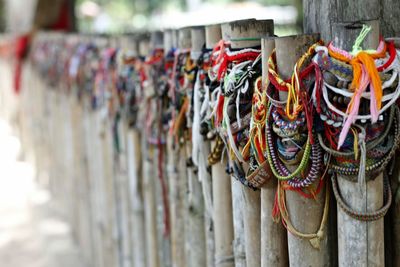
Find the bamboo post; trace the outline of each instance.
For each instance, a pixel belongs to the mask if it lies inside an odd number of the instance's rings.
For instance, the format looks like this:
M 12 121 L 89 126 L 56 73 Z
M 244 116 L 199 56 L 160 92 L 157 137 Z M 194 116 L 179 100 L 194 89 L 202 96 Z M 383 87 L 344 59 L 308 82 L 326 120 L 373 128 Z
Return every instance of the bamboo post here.
M 74 134 L 73 138 L 74 146 L 74 166 L 76 166 L 76 188 L 80 205 L 79 210 L 79 220 L 80 232 L 79 234 L 81 238 L 80 245 L 85 251 L 84 255 L 86 262 L 93 262 L 92 251 L 93 244 L 92 243 L 91 220 L 92 220 L 91 216 L 90 195 L 90 188 L 85 151 L 85 142 L 83 125 L 84 123 L 84 112 L 82 102 L 78 100 L 75 94 L 72 94 L 73 116 Z
M 198 163 L 198 172 L 199 180 L 201 183 L 204 202 L 204 221 L 206 244 L 206 267 L 213 267 L 214 263 L 215 245 L 213 213 L 212 186 L 211 174 L 208 163 L 208 156 L 210 153 L 210 141 L 200 135 L 198 143 L 199 150 Z M 200 52 L 204 48 L 209 49 L 213 49 L 212 45 L 208 46 L 206 43 L 206 27 L 202 27 L 198 30 L 194 29 L 192 31 L 192 39 L 193 43 L 196 39 L 202 40 L 196 43 L 200 45 L 192 44 L 192 51 Z M 213 31 L 208 31 L 209 35 L 213 33 Z M 200 128 L 197 133 L 200 134 Z M 219 35 L 217 39 L 221 39 Z
M 181 137 L 180 143 L 180 153 L 181 157 L 180 160 L 185 162 L 180 164 L 180 172 L 183 174 L 179 177 L 180 183 L 184 189 L 183 194 L 182 192 L 183 197 L 184 217 L 184 224 L 185 237 L 185 249 L 187 267 L 193 264 L 192 253 L 191 234 L 192 236 L 191 227 L 192 215 L 190 209 L 190 205 L 189 201 L 190 196 L 189 181 L 193 179 L 193 172 L 187 163 L 189 162 L 188 156 L 191 149 L 191 143 L 186 140 L 186 136 Z M 178 44 L 179 52 L 182 52 L 190 50 L 192 43 L 192 39 L 191 32 L 190 28 L 186 27 L 178 30 Z M 190 122 L 187 117 L 186 121 L 188 125 L 184 125 L 188 127 Z
M 371 222 L 364 222 L 356 220 L 347 215 L 339 206 L 338 208 L 338 240 L 339 266 L 347 266 L 350 264 L 356 264 L 359 266 L 380 266 L 384 265 L 384 218 Z M 342 197 L 347 204 L 355 210 L 361 212 L 370 212 L 379 209 L 383 204 L 383 174 L 381 173 L 373 180 L 368 181 L 360 191 L 360 185 L 356 183 L 348 181 L 345 177 L 338 176 L 338 185 Z M 379 42 L 379 20 L 372 20 L 353 23 L 334 23 L 332 33 L 335 46 L 346 50 L 350 50 L 362 27 L 362 23 L 373 27 L 363 44 L 363 49 L 376 49 Z
M 120 152 L 119 156 L 117 160 L 118 165 L 116 166 L 118 178 L 119 178 L 118 189 L 119 216 L 120 224 L 119 237 L 121 244 L 120 250 L 122 266 L 132 266 L 132 253 L 131 240 L 132 240 L 130 228 L 130 205 L 129 182 L 127 166 L 127 146 L 126 142 L 127 138 L 127 125 L 122 121 L 118 124 L 118 129 Z
M 88 165 L 88 174 L 90 186 L 90 190 L 92 222 L 93 249 L 94 264 L 97 266 L 104 266 L 104 259 L 106 255 L 103 249 L 103 238 L 101 230 L 104 223 L 101 217 L 100 199 L 99 180 L 99 163 L 101 164 L 99 157 L 100 153 L 98 144 L 100 138 L 96 128 L 95 115 L 91 109 L 89 99 L 85 98 L 84 106 L 85 108 L 84 124 L 85 130 L 85 141 L 86 146 L 85 148 Z
M 156 189 L 156 185 L 158 182 L 156 170 L 156 162 L 154 159 L 156 155 L 154 147 L 151 145 L 149 146 L 146 134 L 144 131 L 141 135 L 142 139 L 141 142 L 142 154 L 144 158 L 143 164 L 143 180 L 144 198 L 145 218 L 146 240 L 147 249 L 146 247 L 147 257 L 146 255 L 147 262 L 146 266 L 150 266 L 159 267 L 160 265 L 159 249 L 160 245 L 158 241 L 157 230 L 157 212 Z M 139 52 L 140 56 L 145 57 L 149 55 L 150 49 L 150 41 L 146 36 L 142 36 L 139 45 Z
M 157 182 L 156 183 L 157 220 L 158 229 L 157 232 L 158 241 L 160 246 L 159 251 L 160 262 L 165 266 L 169 266 L 171 261 L 170 236 L 165 233 L 165 223 L 164 218 L 169 217 L 169 207 L 164 207 L 164 198 L 166 193 L 165 191 L 168 183 L 164 168 L 165 164 L 164 155 L 166 148 L 165 144 L 158 144 L 154 146 L 156 154 L 154 168 L 156 171 Z M 155 31 L 151 33 L 150 44 L 150 52 L 156 49 L 163 49 L 164 39 L 163 31 Z M 157 100 L 152 101 L 153 112 L 156 114 L 156 128 L 159 128 L 158 126 L 161 122 L 161 112 L 157 109 L 160 107 Z M 153 87 L 157 86 L 157 79 L 160 78 L 153 75 L 151 83 Z M 157 129 L 156 129 L 159 142 L 164 142 L 163 140 L 162 133 Z M 156 92 L 159 89 L 154 88 Z
M 293 225 L 299 232 L 306 233 L 315 233 L 319 229 L 322 219 L 321 220 L 324 209 L 325 197 L 326 192 L 323 189 L 316 197 L 316 199 L 308 199 L 301 196 L 296 192 L 288 190 L 286 193 L 286 199 L 288 212 Z M 309 240 L 300 238 L 288 232 L 288 240 L 289 262 L 291 266 L 331 266 L 331 262 L 330 246 L 327 233 L 321 242 L 319 251 L 312 247 Z M 280 74 L 283 79 L 288 79 L 292 74 L 294 65 L 299 58 L 306 52 L 307 48 L 319 39 L 319 34 L 301 35 L 284 37 L 275 39 L 277 64 Z M 287 98 L 286 92 L 280 92 L 280 99 Z M 324 229 L 330 229 L 326 225 Z
M 106 237 L 105 247 L 108 254 L 106 261 L 107 265 L 116 266 L 121 266 L 121 260 L 118 236 L 118 222 L 116 196 L 117 190 L 115 182 L 113 152 L 113 148 L 112 123 L 107 105 L 102 105 L 95 111 L 97 114 L 97 121 L 100 133 L 102 165 L 101 166 L 101 190 L 104 203 L 105 221 L 105 229 L 104 233 Z M 110 44 L 108 38 L 98 38 L 97 43 L 100 49 L 104 49 Z M 110 86 L 108 83 L 106 86 Z
M 236 267 L 243 266 L 261 266 L 261 241 L 260 237 L 261 231 L 261 208 L 260 191 L 255 191 L 245 187 L 236 179 L 232 178 L 232 186 L 233 212 L 235 236 L 234 250 Z M 273 20 L 262 20 L 258 21 L 254 19 L 236 21 L 222 24 L 221 28 L 223 40 L 231 41 L 231 48 L 241 48 L 252 47 L 261 45 L 261 38 L 267 36 L 272 36 L 274 32 Z M 249 166 L 243 166 L 246 168 Z
M 189 253 L 187 257 L 190 261 L 188 266 L 199 267 L 203 267 L 207 265 L 207 256 L 206 237 L 204 205 L 204 201 L 201 181 L 203 177 L 198 176 L 201 174 L 207 176 L 206 165 L 198 166 L 197 155 L 194 155 L 192 151 L 195 145 L 199 148 L 199 153 L 203 153 L 202 149 L 203 147 L 202 138 L 194 138 L 200 134 L 197 128 L 192 127 L 192 123 L 194 119 L 189 111 L 188 116 L 189 131 L 192 130 L 192 140 L 187 140 L 186 149 L 187 154 L 186 158 L 190 159 L 195 164 L 188 168 L 188 209 L 189 231 L 192 235 L 189 235 Z M 190 56 L 192 60 L 197 61 L 202 52 L 205 42 L 205 28 L 201 26 L 190 28 L 191 34 L 191 48 Z M 194 103 L 192 109 L 199 108 L 193 100 L 197 91 L 192 90 L 192 103 Z M 196 163 L 193 157 L 193 154 L 196 158 Z
M 132 266 L 137 267 L 146 267 L 146 247 L 144 210 L 143 189 L 143 173 L 142 168 L 141 139 L 140 131 L 137 127 L 137 125 L 126 125 L 127 129 L 126 142 L 128 179 L 130 219 L 129 220 L 129 231 L 131 232 L 130 241 L 131 246 Z M 138 40 L 130 35 L 123 39 L 122 47 L 125 49 L 135 57 L 139 56 L 138 45 Z M 127 118 L 126 124 L 128 124 L 131 118 Z
M 272 220 L 273 202 L 274 204 L 277 185 L 277 181 L 274 177 L 261 188 L 261 267 L 281 267 L 288 266 L 288 258 L 287 237 L 286 230 L 280 222 L 276 223 Z M 262 45 L 262 57 L 263 85 L 266 82 L 268 74 L 268 60 L 275 46 L 275 42 L 274 37 L 269 37 L 271 38 L 262 39 L 261 43 Z
M 214 207 L 213 211 L 215 242 L 215 267 L 234 267 L 234 260 L 232 243 L 234 239 L 232 215 L 232 204 L 231 181 L 229 175 L 225 172 L 226 162 L 226 156 L 223 155 L 223 162 L 212 165 L 212 195 Z M 220 25 L 210 25 L 206 27 L 206 44 L 207 48 L 213 47 L 222 37 L 221 29 Z M 216 142 L 212 140 L 211 144 L 213 148 Z
M 127 166 L 127 128 L 128 126 L 121 113 L 122 111 L 117 110 L 120 106 L 118 93 L 115 87 L 115 84 L 111 84 L 110 89 L 112 96 L 110 100 L 111 122 L 113 125 L 110 127 L 116 127 L 116 137 L 118 142 L 114 142 L 114 147 L 113 154 L 114 164 L 113 164 L 115 191 L 116 209 L 116 214 L 118 230 L 118 236 L 117 236 L 119 255 L 119 259 L 121 267 L 125 267 L 132 266 L 133 257 L 132 256 L 131 238 L 132 232 L 130 229 L 130 205 L 129 182 Z M 117 38 L 115 37 L 110 39 L 110 47 L 115 49 L 122 48 L 122 44 L 125 38 Z M 117 75 L 114 73 L 110 73 L 110 75 Z M 117 68 L 111 71 L 117 71 Z
M 109 219 L 114 218 L 112 209 L 109 204 L 109 193 L 112 187 L 110 189 L 108 186 L 109 173 L 110 169 L 108 155 L 108 135 L 110 133 L 106 130 L 107 126 L 105 125 L 104 110 L 101 112 L 100 108 L 93 110 L 89 99 L 86 99 L 88 108 L 90 113 L 91 121 L 90 130 L 91 130 L 89 138 L 93 143 L 88 149 L 89 160 L 92 164 L 93 195 L 95 208 L 95 217 L 96 229 L 98 241 L 94 241 L 100 246 L 98 254 L 99 262 L 102 266 L 108 266 L 116 264 L 114 260 L 115 252 L 113 244 L 111 225 Z M 99 49 L 103 49 L 107 42 L 105 38 L 97 37 L 93 41 Z
M 168 135 L 167 139 L 168 171 L 169 198 L 170 204 L 171 248 L 171 256 L 172 266 L 176 267 L 187 266 L 185 250 L 184 211 L 184 185 L 182 182 L 186 176 L 181 177 L 181 166 L 180 162 L 182 161 L 180 154 L 179 144 L 174 144 L 174 139 L 172 135 Z M 172 48 L 178 48 L 178 43 L 175 30 L 167 30 L 164 34 L 164 50 L 167 54 Z
M 132 245 L 133 267 L 146 267 L 146 247 L 145 229 L 144 210 L 142 177 L 142 169 L 141 164 L 142 160 L 141 153 L 140 133 L 138 129 L 129 129 L 127 137 L 127 149 L 129 164 L 128 164 L 130 197 L 131 199 L 131 224 L 130 231 L 132 231 Z
M 82 120 L 82 154 L 83 152 L 82 158 L 85 169 L 85 174 L 87 185 L 87 192 L 88 210 L 84 212 L 88 213 L 88 223 L 91 246 L 91 253 L 90 262 L 97 266 L 104 266 L 101 232 L 100 231 L 101 224 L 98 215 L 98 203 L 96 194 L 97 190 L 97 180 L 94 165 L 98 162 L 93 162 L 94 157 L 99 154 L 94 150 L 98 148 L 96 147 L 94 142 L 98 140 L 94 127 L 94 115 L 90 108 L 90 103 L 87 97 L 81 98 Z M 79 36 L 79 42 L 86 43 L 89 41 L 83 36 Z M 82 88 L 77 88 L 77 90 L 82 90 Z

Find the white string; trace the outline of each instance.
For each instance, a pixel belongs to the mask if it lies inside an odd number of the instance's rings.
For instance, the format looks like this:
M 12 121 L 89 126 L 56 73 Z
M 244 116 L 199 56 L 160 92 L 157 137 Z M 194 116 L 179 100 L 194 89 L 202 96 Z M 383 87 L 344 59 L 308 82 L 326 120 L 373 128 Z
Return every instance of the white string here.
M 398 77 L 399 81 L 396 90 L 392 93 L 388 95 L 383 96 L 382 100 L 383 102 L 390 101 L 380 109 L 379 114 L 380 115 L 388 109 L 392 105 L 396 102 L 400 95 L 400 64 L 399 60 L 400 54 L 399 50 L 396 50 L 397 56 L 391 65 L 387 69 L 382 72 L 385 73 L 393 70 L 393 74 L 391 78 L 387 81 L 382 84 L 382 88 L 387 88 L 391 86 Z M 329 109 L 341 116 L 345 119 L 349 115 L 336 108 L 329 100 L 328 95 L 327 88 L 328 88 L 336 93 L 342 94 L 342 95 L 351 97 L 354 93 L 349 94 L 349 91 L 337 88 L 328 84 L 324 81 L 322 88 L 322 92 L 324 100 L 326 103 Z M 370 115 L 357 115 L 354 120 L 371 120 L 372 116 Z M 370 92 L 366 92 L 361 95 L 366 99 L 370 99 Z M 316 96 L 314 92 L 313 93 L 314 103 L 316 103 Z M 314 56 L 314 62 L 316 59 Z
M 193 113 L 194 111 L 192 126 L 192 157 L 193 163 L 197 166 L 198 166 L 199 160 L 199 146 L 202 137 L 200 133 L 200 81 L 200 73 L 198 72 L 196 76 L 196 80 L 194 85 L 193 94 Z
M 348 114 L 345 113 L 337 108 L 329 101 L 326 83 L 324 82 L 322 89 L 323 97 L 329 109 L 336 113 L 344 118 L 348 118 Z M 392 105 L 396 102 L 400 95 L 400 81 L 395 91 L 394 95 L 387 104 L 382 107 L 379 112 L 379 116 L 380 115 L 384 112 Z M 372 116 L 370 115 L 357 115 L 356 117 L 355 115 L 355 120 L 371 120 Z M 400 75 L 397 74 L 397 75 L 400 79 Z
M 229 144 L 237 158 L 240 162 L 244 162 L 244 160 L 235 143 L 232 132 L 231 128 L 230 121 L 228 114 L 226 114 L 226 111 L 224 107 L 224 120 L 227 132 Z M 223 104 L 226 105 L 228 105 L 225 103 L 229 103 L 230 97 L 228 97 L 224 100 L 227 101 Z

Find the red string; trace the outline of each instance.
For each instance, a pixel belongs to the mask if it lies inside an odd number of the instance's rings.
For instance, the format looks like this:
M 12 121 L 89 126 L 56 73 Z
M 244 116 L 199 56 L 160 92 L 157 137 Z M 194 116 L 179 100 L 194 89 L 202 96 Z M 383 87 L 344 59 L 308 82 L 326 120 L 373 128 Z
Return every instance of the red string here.
M 393 41 L 389 41 L 391 42 L 388 42 L 388 47 L 387 47 L 389 51 L 389 56 L 390 56 L 387 62 L 383 65 L 377 68 L 378 71 L 381 72 L 388 68 L 393 62 L 395 58 L 396 54 L 396 49 Z
M 158 147 L 159 148 L 158 163 L 159 179 L 161 184 L 162 192 L 163 205 L 164 211 L 163 215 L 164 223 L 164 236 L 168 236 L 170 233 L 170 227 L 169 212 L 169 208 L 168 191 L 167 186 L 165 182 L 163 171 L 164 158 L 163 155 L 164 151 L 163 146 L 161 143 L 161 140 L 159 140 Z
M 278 203 L 279 199 L 278 196 L 278 192 L 279 188 L 278 188 L 275 193 L 274 202 L 272 212 L 272 217 L 275 219 L 279 218 L 280 212 L 279 206 Z M 279 184 L 279 181 L 278 182 Z
M 216 125 L 218 126 L 222 122 L 223 116 L 224 97 L 223 95 L 220 95 L 218 101 L 217 105 L 216 118 Z
M 21 85 L 22 67 L 23 61 L 28 52 L 31 37 L 28 33 L 17 38 L 15 45 L 15 51 L 16 63 L 14 73 L 14 91 L 17 95 L 20 91 Z
M 249 52 L 236 54 L 231 56 L 224 53 L 222 60 L 218 69 L 218 73 L 217 78 L 219 82 L 225 75 L 229 63 L 236 62 L 241 62 L 249 60 L 253 61 L 259 56 L 260 52 L 255 52 L 251 51 Z

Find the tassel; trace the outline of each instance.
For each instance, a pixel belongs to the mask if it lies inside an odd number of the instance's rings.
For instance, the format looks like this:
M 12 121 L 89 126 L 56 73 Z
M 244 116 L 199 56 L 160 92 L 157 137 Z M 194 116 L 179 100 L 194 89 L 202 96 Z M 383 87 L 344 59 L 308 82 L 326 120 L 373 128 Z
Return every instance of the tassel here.
M 324 234 L 323 230 L 318 230 L 317 235 L 315 238 L 310 239 L 310 243 L 312 247 L 319 250 L 320 248 L 320 243 L 323 238 Z
M 361 153 L 359 169 L 358 180 L 359 187 L 361 194 L 363 194 L 363 190 L 365 186 L 366 180 L 365 173 L 366 175 L 365 169 L 366 171 L 366 144 L 365 140 L 366 136 L 365 134 L 365 130 L 363 129 L 361 133 L 359 133 L 359 142 Z
M 356 131 L 357 130 L 352 129 L 354 138 L 353 146 L 355 158 L 356 161 L 358 158 L 359 153 L 358 146 L 358 135 Z
M 372 124 L 377 122 L 379 115 L 378 107 L 376 97 L 376 93 L 373 85 L 371 82 L 370 87 L 370 96 L 371 94 L 370 102 L 370 106 L 371 120 Z
M 347 113 L 349 114 L 345 121 L 341 132 L 339 136 L 338 149 L 339 150 L 343 144 L 350 128 L 351 126 L 355 121 L 358 114 L 359 107 L 362 93 L 366 90 L 366 88 L 368 85 L 369 81 L 369 77 L 365 70 L 365 69 L 362 65 L 361 68 L 361 81 L 359 86 L 356 90 L 354 95 L 348 107 Z
M 277 191 L 276 191 L 273 205 L 272 214 L 272 218 L 275 223 L 279 223 L 281 218 L 280 217 L 280 211 L 278 203 L 279 199 L 278 192 L 280 186 L 278 185 Z M 279 180 L 278 183 L 280 183 Z
M 380 78 L 379 74 L 374 61 L 374 58 L 367 53 L 365 52 L 361 52 L 357 55 L 357 59 L 362 63 L 362 65 L 370 78 L 370 82 L 371 86 L 370 85 L 371 96 L 374 95 L 376 104 L 375 105 L 376 109 L 379 110 L 381 109 L 383 91 L 382 88 L 382 82 Z M 379 115 L 376 115 L 376 120 L 378 116 Z

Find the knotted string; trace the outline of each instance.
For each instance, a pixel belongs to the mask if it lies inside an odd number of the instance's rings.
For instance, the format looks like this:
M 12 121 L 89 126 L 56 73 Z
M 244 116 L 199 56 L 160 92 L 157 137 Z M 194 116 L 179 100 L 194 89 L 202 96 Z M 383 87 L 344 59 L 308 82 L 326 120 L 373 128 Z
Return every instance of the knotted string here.
M 345 120 L 343 128 L 340 134 L 338 145 L 339 150 L 343 144 L 352 123 L 354 123 L 358 114 L 362 94 L 370 84 L 371 97 L 370 106 L 372 124 L 378 120 L 379 115 L 379 111 L 381 108 L 383 91 L 382 88 L 382 83 L 374 61 L 376 59 L 385 57 L 386 53 L 386 46 L 385 42 L 381 41 L 378 47 L 377 51 L 367 50 L 362 50 L 360 45 L 370 31 L 370 27 L 364 25 L 353 46 L 353 51 L 350 53 L 336 48 L 330 43 L 328 47 L 330 56 L 334 58 L 350 64 L 353 69 L 353 79 L 349 89 L 355 91 L 346 111 L 348 116 Z

